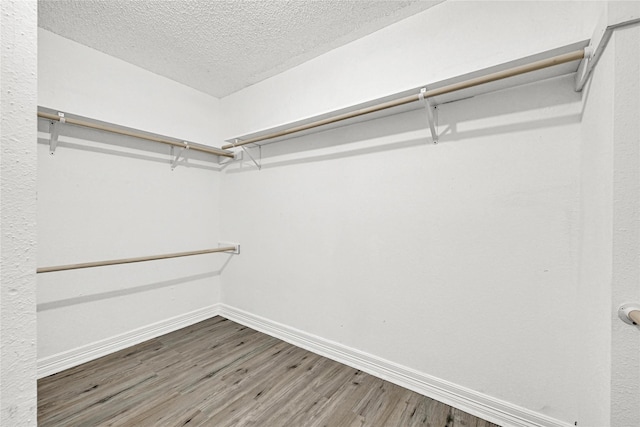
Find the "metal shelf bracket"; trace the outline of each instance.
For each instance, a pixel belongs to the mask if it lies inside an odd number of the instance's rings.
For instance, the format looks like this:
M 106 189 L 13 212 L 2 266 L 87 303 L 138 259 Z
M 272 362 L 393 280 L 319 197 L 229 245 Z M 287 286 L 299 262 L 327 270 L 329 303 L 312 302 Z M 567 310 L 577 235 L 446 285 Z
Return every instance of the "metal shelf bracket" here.
M 185 154 L 184 158 L 186 159 L 186 154 L 185 150 L 189 150 L 190 147 L 186 141 L 182 141 L 185 145 L 183 149 L 182 147 L 179 152 L 176 154 L 174 159 L 171 165 L 171 170 L 173 171 L 176 167 L 179 161 L 184 152 Z M 175 155 L 174 154 L 174 148 L 172 145 L 171 150 L 171 156 Z
M 64 113 L 58 112 L 59 120 L 57 121 L 51 121 L 50 126 L 50 155 L 54 155 L 57 147 L 59 135 L 60 127 L 61 124 L 65 123 L 66 120 L 64 116 Z
M 261 164 L 257 161 L 256 160 L 245 147 L 246 146 L 241 146 L 242 149 L 244 153 L 246 153 L 258 169 L 259 170 L 261 170 Z M 260 154 L 260 159 L 261 157 L 261 149 L 259 146 Z
M 435 126 L 435 120 L 433 111 L 435 108 L 431 104 L 428 98 L 424 96 L 427 91 L 426 88 L 422 88 L 419 95 L 419 99 L 424 102 L 425 108 L 427 114 L 427 118 L 431 133 L 434 145 L 438 143 L 438 135 Z
M 236 138 L 231 144 L 232 148 L 241 148 L 241 150 L 234 152 L 234 157 L 226 161 L 220 161 L 219 164 L 223 166 L 230 164 L 235 161 L 243 162 L 245 153 L 259 170 L 261 170 L 261 162 L 254 158 L 246 147 L 241 145 L 237 145 L 240 141 Z M 261 161 L 262 153 L 261 146 L 258 145 L 259 153 L 259 158 Z
M 575 76 L 575 90 L 578 92 L 582 91 L 591 72 L 598 58 L 596 58 L 596 49 L 590 45 L 584 48 L 585 54 L 584 58 L 581 61 Z M 613 30 L 609 30 L 609 32 L 605 32 L 604 39 L 606 44 L 611 36 Z M 603 52 L 599 52 L 600 55 Z

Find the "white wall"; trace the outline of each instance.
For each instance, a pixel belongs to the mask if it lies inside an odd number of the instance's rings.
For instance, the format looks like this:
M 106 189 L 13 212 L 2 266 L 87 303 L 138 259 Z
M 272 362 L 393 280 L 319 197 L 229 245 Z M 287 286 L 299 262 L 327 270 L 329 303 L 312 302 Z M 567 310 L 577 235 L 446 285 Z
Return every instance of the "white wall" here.
M 636 25 L 615 31 L 611 48 L 615 52 L 613 64 L 614 68 L 613 143 L 614 147 L 613 166 L 613 249 L 612 312 L 620 305 L 629 302 L 640 302 L 640 120 L 640 56 L 640 27 Z M 612 314 L 613 320 L 611 331 L 612 376 L 611 389 L 611 426 L 637 426 L 640 420 L 640 327 L 632 327 L 620 321 Z M 640 4 L 636 4 L 636 18 L 640 18 Z
M 219 239 L 219 174 L 216 156 L 190 152 L 188 164 L 181 163 L 173 172 L 170 168 L 169 146 L 68 126 L 63 127 L 59 145 L 54 156 L 49 155 L 47 120 L 39 120 L 38 169 L 38 266 L 47 266 L 187 251 L 217 247 Z M 209 308 L 219 302 L 219 277 L 228 255 L 213 254 L 192 257 L 38 275 L 38 357 L 44 362 L 79 353 L 100 341 Z M 218 100 L 179 84 L 40 29 L 38 42 L 39 64 L 38 104 L 97 119 L 205 144 L 218 143 Z
M 598 299 L 609 292 L 594 280 L 581 283 L 591 256 L 607 257 L 607 249 L 580 246 L 610 220 L 605 211 L 585 220 L 585 209 L 597 209 L 598 195 L 584 200 L 584 158 L 596 155 L 582 152 L 582 98 L 573 91 L 573 78 L 562 78 L 442 106 L 438 112 L 442 144 L 430 146 L 424 112 L 417 111 L 297 138 L 262 148 L 263 168 L 258 172 L 247 163 L 240 169 L 227 168 L 222 187 L 222 232 L 243 242 L 243 254 L 223 276 L 223 300 L 226 304 L 433 376 L 568 425 L 593 425 L 608 417 L 608 384 L 609 347 L 583 359 L 583 351 L 594 349 L 608 337 L 607 321 L 591 336 L 577 320 L 583 307 L 596 307 L 598 319 L 610 317 L 610 308 Z M 447 2 L 221 100 L 227 138 L 266 128 L 589 38 L 604 4 L 575 2 Z M 595 268 L 599 277 L 608 275 L 606 261 L 598 258 Z M 593 369 L 599 372 L 593 380 L 583 379 Z M 583 385 L 599 388 L 583 392 Z M 584 220 L 593 228 L 582 230 Z
M 584 395 L 590 395 L 589 400 L 604 404 L 583 407 L 581 418 L 590 420 L 593 426 L 636 426 L 640 421 L 640 345 L 639 328 L 630 326 L 620 321 L 615 313 L 621 304 L 640 301 L 640 227 L 640 125 L 638 121 L 640 114 L 640 58 L 640 28 L 636 25 L 615 31 L 585 90 L 582 126 L 581 162 L 582 204 L 581 210 L 582 256 L 579 273 L 581 293 L 580 310 L 589 316 L 582 316 L 581 364 Z M 602 27 L 640 17 L 640 3 L 611 2 L 602 20 Z
M 35 1 L 1 1 L 0 5 L 1 23 L 0 45 L 2 57 L 0 64 L 0 133 L 1 139 L 0 162 L 0 362 L 0 426 L 31 426 L 36 424 L 36 279 L 35 275 L 36 257 L 36 152 L 34 142 L 36 138 L 36 119 L 34 114 L 37 90 L 36 86 L 37 42 L 36 30 L 37 18 Z
M 581 316 L 580 338 L 577 343 L 580 355 L 577 361 L 581 369 L 582 395 L 588 402 L 602 402 L 599 404 L 583 405 L 580 420 L 590 420 L 592 426 L 608 426 L 610 419 L 610 404 L 606 403 L 611 401 L 611 329 L 612 321 L 611 298 L 613 250 L 612 246 L 613 224 L 612 209 L 613 187 L 613 116 L 614 76 L 613 61 L 616 52 L 608 47 L 600 60 L 583 92 L 584 109 L 582 114 L 580 161 L 581 204 L 579 214 L 579 225 L 581 232 L 578 271 L 578 305 L 581 312 L 590 314 Z

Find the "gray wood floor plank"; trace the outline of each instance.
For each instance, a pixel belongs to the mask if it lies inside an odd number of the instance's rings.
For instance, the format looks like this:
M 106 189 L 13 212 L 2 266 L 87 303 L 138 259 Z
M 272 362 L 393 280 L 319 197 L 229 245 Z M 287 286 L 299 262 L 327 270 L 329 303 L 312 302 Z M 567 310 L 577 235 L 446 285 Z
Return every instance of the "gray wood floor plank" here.
M 393 426 L 406 426 L 415 425 L 413 418 L 416 413 L 416 409 L 420 401 L 424 397 L 413 393 L 406 393 L 402 400 L 395 405 L 387 420 L 388 425 Z
M 309 403 L 304 398 L 306 390 L 310 392 L 308 395 L 310 399 L 315 399 L 319 395 L 309 386 L 315 378 L 321 374 L 322 364 L 323 357 L 306 352 L 296 364 L 287 366 L 287 372 L 281 374 L 280 379 L 269 391 L 260 395 L 256 400 L 260 404 L 251 411 L 243 422 L 244 425 L 260 426 L 265 425 L 285 425 L 285 420 L 300 410 Z
M 375 386 L 378 379 L 370 375 L 358 371 L 357 374 L 349 378 L 330 398 L 321 417 L 310 425 L 315 427 L 319 427 L 341 425 L 349 425 L 357 421 L 360 425 L 364 423 L 364 417 L 357 414 L 354 410 L 359 403 L 365 398 L 370 388 Z
M 453 427 L 478 427 L 478 421 L 482 421 L 482 426 L 484 427 L 486 422 L 475 417 L 458 409 L 454 408 L 452 409 L 453 419 Z
M 92 426 L 150 426 L 278 427 L 282 426 L 303 427 L 390 427 L 497 427 L 492 424 L 436 401 L 357 370 L 220 317 L 216 317 L 45 378 L 38 381 L 38 424 L 43 427 Z
M 286 353 L 287 357 L 279 363 L 273 365 L 269 376 L 264 378 L 239 399 L 238 399 L 210 418 L 211 425 L 221 426 L 230 425 L 228 426 L 245 425 L 252 420 L 252 411 L 261 404 L 265 406 L 269 402 L 282 402 L 283 396 L 287 395 L 288 389 L 292 388 L 305 370 L 313 365 L 320 357 L 299 348 L 291 346 Z
M 408 390 L 385 381 L 380 380 L 381 384 L 374 388 L 375 392 L 369 394 L 369 399 L 366 403 L 357 413 L 364 417 L 366 426 L 378 426 L 389 425 L 389 419 L 395 408 L 398 405 L 408 396 Z

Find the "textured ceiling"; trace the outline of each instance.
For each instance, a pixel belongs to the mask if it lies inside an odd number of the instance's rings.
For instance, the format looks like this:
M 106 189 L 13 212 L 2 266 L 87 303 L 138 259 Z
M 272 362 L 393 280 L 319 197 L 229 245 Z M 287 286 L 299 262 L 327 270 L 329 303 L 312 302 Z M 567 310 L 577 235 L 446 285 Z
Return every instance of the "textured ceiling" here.
M 347 43 L 444 1 L 407 0 L 377 1 L 358 0 L 224 1 L 183 1 L 53 0 L 38 0 L 39 27 L 217 97 L 222 97 L 281 72 Z

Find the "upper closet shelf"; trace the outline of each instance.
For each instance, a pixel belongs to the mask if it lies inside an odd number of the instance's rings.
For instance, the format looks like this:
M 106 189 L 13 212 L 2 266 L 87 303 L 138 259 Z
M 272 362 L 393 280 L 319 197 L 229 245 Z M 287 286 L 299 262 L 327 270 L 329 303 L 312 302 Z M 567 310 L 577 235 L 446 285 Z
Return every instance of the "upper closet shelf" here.
M 73 114 L 72 114 L 49 108 L 38 106 L 38 117 L 51 121 L 50 138 L 50 153 L 54 153 L 58 142 L 59 128 L 60 124 L 67 124 L 109 132 L 145 140 L 164 144 L 184 150 L 191 150 L 209 153 L 214 155 L 233 158 L 234 154 L 228 151 L 167 136 L 144 131 Z M 174 167 L 180 155 L 178 154 L 172 168 Z
M 558 48 L 448 79 L 432 83 L 366 102 L 282 125 L 229 139 L 222 149 L 230 149 L 249 144 L 260 145 L 356 123 L 427 107 L 428 112 L 435 106 L 488 93 L 576 72 L 584 61 L 591 53 L 587 47 L 590 40 L 586 40 Z M 430 123 L 434 141 L 438 141 L 431 118 Z

